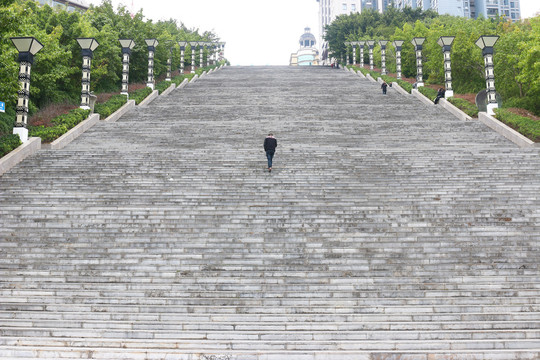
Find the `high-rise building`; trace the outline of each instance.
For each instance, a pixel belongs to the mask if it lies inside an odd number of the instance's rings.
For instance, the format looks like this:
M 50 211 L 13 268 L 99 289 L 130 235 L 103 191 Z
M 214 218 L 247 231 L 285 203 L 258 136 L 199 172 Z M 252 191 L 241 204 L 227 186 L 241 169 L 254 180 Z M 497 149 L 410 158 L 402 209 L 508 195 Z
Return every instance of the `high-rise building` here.
M 325 27 L 331 23 L 339 15 L 361 12 L 362 2 L 367 0 L 316 0 L 319 4 L 319 33 L 320 35 L 319 44 L 321 44 L 321 60 L 327 64 L 328 50 L 328 44 L 323 40 Z M 371 1 L 379 1 L 377 0 L 368 0 Z
M 59 8 L 65 9 L 70 12 L 76 10 L 80 11 L 84 11 L 88 10 L 89 7 L 84 0 L 38 0 L 41 5 L 48 5 L 54 8 L 57 7 L 61 7 Z
M 518 21 L 521 17 L 520 4 L 520 0 L 394 0 L 394 6 L 398 8 L 410 7 L 414 9 L 419 8 L 423 10 L 431 9 L 441 14 L 466 17 L 475 19 L 482 15 L 485 18 L 494 18 L 498 16 L 502 16 L 512 21 Z M 375 0 L 365 0 L 368 1 L 377 1 Z

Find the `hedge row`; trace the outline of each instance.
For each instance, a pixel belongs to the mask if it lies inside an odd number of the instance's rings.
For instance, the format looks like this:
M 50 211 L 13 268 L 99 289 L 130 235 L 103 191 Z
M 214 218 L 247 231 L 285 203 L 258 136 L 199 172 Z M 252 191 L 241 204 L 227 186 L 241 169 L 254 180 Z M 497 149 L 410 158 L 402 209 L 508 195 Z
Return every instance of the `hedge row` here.
M 471 117 L 476 118 L 478 117 L 479 110 L 477 106 L 472 104 L 468 101 L 464 99 L 453 97 L 452 97 L 445 99 L 448 101 L 452 104 Z
M 0 137 L 0 158 L 12 151 L 22 144 L 18 135 L 14 134 L 9 134 Z
M 49 143 L 55 140 L 84 120 L 90 115 L 90 110 L 75 109 L 66 114 L 55 117 L 51 122 L 54 125 L 49 127 L 41 126 L 33 126 L 29 127 L 29 136 L 34 137 L 40 137 L 43 143 Z
M 494 109 L 494 111 L 498 120 L 511 127 L 530 139 L 535 142 L 540 142 L 540 121 L 518 115 L 513 113 L 507 109 Z

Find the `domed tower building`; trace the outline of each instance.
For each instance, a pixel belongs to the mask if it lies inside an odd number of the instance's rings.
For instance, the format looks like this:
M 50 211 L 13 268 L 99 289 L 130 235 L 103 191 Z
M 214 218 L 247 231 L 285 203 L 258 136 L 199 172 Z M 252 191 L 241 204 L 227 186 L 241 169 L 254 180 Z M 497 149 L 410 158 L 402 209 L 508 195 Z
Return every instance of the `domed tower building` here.
M 316 40 L 315 36 L 311 33 L 311 29 L 307 26 L 304 33 L 300 38 L 299 43 L 300 43 L 300 47 L 297 53 L 291 54 L 291 58 L 290 63 L 291 66 L 310 66 L 319 65 L 319 53 L 315 46 L 316 46 Z

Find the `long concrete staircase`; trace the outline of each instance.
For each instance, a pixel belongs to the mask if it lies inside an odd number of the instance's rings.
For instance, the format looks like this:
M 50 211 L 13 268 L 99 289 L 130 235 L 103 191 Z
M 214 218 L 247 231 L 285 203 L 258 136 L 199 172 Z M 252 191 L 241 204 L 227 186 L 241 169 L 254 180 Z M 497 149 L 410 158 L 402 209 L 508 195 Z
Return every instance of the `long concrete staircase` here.
M 228 67 L 131 112 L 115 123 L 100 123 L 63 150 L 40 152 L 0 178 L 0 359 L 170 359 L 193 360 L 351 360 L 540 359 L 540 149 L 521 149 L 479 123 L 459 121 L 440 107 L 425 105 L 392 89 L 383 97 L 378 85 L 345 71 L 326 68 Z M 267 173 L 262 141 L 270 130 L 280 141 L 272 173 Z

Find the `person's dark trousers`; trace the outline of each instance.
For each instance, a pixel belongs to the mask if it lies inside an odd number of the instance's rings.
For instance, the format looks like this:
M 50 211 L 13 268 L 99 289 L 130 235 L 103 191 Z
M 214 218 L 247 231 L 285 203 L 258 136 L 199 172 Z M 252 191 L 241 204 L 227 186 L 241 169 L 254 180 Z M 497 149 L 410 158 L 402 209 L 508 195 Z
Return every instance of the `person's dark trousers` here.
M 382 92 L 383 90 L 383 94 L 386 94 L 387 92 L 386 88 L 383 88 Z
M 275 150 L 269 150 L 265 152 L 268 160 L 268 168 L 271 168 L 272 166 L 272 161 L 274 156 Z
M 441 96 L 437 96 L 434 102 L 436 104 L 438 104 L 440 99 L 443 97 Z

